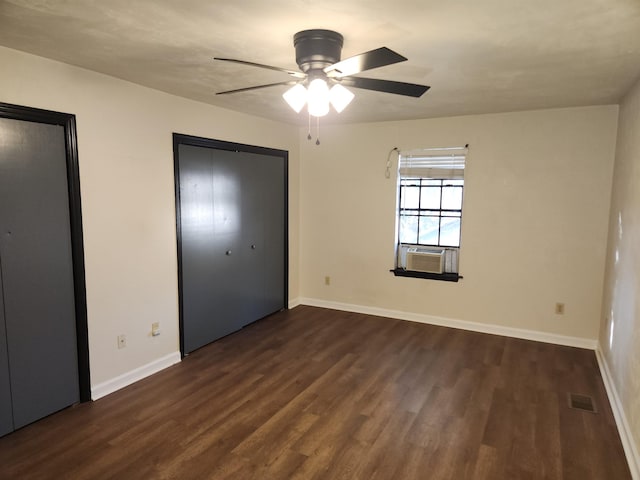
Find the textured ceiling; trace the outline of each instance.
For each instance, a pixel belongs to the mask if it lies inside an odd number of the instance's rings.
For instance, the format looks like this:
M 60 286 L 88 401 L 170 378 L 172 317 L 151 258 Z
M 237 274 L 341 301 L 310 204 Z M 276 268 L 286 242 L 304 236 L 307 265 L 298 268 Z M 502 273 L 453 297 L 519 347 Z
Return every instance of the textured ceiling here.
M 357 122 L 410 119 L 584 105 L 616 103 L 640 75 L 640 0 L 469 0 L 447 1 L 417 0 L 234 0 L 0 0 L 0 45 L 87 68 L 176 95 L 280 121 L 306 124 L 305 114 L 295 115 L 280 97 L 287 87 L 278 87 L 217 97 L 214 92 L 290 79 L 286 74 L 240 65 L 211 61 L 214 56 L 238 58 L 297 70 L 292 37 L 297 31 L 314 28 L 332 29 L 344 34 L 343 58 L 385 45 L 407 57 L 409 61 L 359 74 L 363 76 L 431 85 L 432 89 L 418 99 L 355 89 L 356 99 L 340 116 L 332 111 L 322 122 Z

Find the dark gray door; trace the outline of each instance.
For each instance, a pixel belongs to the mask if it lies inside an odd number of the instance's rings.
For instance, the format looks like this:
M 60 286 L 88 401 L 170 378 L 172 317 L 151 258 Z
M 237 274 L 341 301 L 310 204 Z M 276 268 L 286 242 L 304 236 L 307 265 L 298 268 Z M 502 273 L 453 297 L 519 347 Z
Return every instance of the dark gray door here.
M 180 144 L 179 149 L 179 172 L 181 239 L 181 289 L 184 353 L 190 352 L 284 307 L 285 263 L 285 162 L 282 157 L 237 151 L 232 151 Z
M 79 401 L 78 372 L 74 294 L 64 128 L 60 126 L 5 119 L 0 119 L 0 128 L 2 143 L 0 150 L 0 258 L 4 312 L 5 339 L 9 370 L 13 428 L 18 428 Z
M 242 238 L 243 284 L 253 292 L 252 301 L 243 303 L 242 312 L 246 324 L 256 320 L 283 308 L 283 300 L 284 296 L 283 285 L 285 259 L 284 254 L 285 211 L 284 202 L 284 163 L 281 157 L 247 153 L 243 153 L 240 162 L 245 170 L 244 177 L 242 211 L 243 218 L 251 220 L 242 223 L 243 231 Z
M 190 352 L 237 329 L 233 309 L 234 286 L 237 281 L 237 271 L 231 261 L 237 257 L 237 247 L 240 237 L 240 216 L 236 208 L 240 201 L 240 191 L 239 178 L 228 161 L 221 160 L 213 164 L 211 150 L 199 147 L 180 145 L 180 200 L 182 243 L 182 296 L 185 352 Z

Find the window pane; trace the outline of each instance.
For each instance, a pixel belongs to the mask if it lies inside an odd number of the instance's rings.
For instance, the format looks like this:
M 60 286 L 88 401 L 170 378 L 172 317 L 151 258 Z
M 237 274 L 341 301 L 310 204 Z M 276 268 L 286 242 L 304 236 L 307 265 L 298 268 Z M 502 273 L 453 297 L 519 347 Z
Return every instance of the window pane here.
M 422 244 L 433 245 L 438 245 L 438 233 L 439 217 L 420 217 L 420 222 L 419 239 L 418 243 Z
M 460 218 L 444 217 L 441 220 L 440 245 L 445 246 L 459 246 L 460 240 Z
M 420 201 L 420 208 L 425 209 L 440 209 L 440 195 L 441 187 L 422 187 L 422 195 Z
M 461 216 L 461 212 L 459 211 L 443 211 L 441 212 L 442 216 L 456 217 L 460 217 Z
M 419 187 L 402 187 L 401 198 L 401 208 L 419 208 Z
M 420 179 L 402 178 L 401 181 L 401 185 L 404 186 L 419 186 L 420 184 Z
M 458 180 L 449 179 L 444 181 L 444 184 L 447 185 L 463 186 L 464 184 L 464 179 Z
M 400 215 L 400 226 L 399 239 L 401 243 L 408 243 L 413 244 L 417 243 L 418 229 L 418 216 L 410 216 Z
M 434 186 L 439 186 L 442 184 L 442 180 L 427 179 L 423 179 L 423 185 Z
M 442 209 L 462 209 L 462 188 L 458 187 L 443 187 L 442 192 Z

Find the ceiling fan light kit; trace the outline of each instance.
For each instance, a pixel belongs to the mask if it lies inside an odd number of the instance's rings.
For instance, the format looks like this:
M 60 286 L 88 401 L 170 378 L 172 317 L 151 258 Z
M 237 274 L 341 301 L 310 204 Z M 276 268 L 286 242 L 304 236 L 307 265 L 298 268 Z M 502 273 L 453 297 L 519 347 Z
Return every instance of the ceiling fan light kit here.
M 419 98 L 428 90 L 429 86 L 400 82 L 351 76 L 364 71 L 405 61 L 407 58 L 385 47 L 373 50 L 341 60 L 341 52 L 344 40 L 342 35 L 330 30 L 314 29 L 297 32 L 293 37 L 296 56 L 296 62 L 301 71 L 297 71 L 241 60 L 217 57 L 213 59 L 284 72 L 294 78 L 294 80 L 218 92 L 218 94 L 229 94 L 282 85 L 293 85 L 282 96 L 296 113 L 300 113 L 306 104 L 309 116 L 320 117 L 328 114 L 330 104 L 340 114 L 353 99 L 355 95 L 344 86 Z
M 329 111 L 329 104 L 331 104 L 338 113 L 342 112 L 353 99 L 355 95 L 340 84 L 335 84 L 329 89 L 326 81 L 320 78 L 316 78 L 309 83 L 308 89 L 301 84 L 297 84 L 283 94 L 283 98 L 296 113 L 300 113 L 304 106 L 308 104 L 308 111 L 310 115 L 318 117 L 326 115 Z

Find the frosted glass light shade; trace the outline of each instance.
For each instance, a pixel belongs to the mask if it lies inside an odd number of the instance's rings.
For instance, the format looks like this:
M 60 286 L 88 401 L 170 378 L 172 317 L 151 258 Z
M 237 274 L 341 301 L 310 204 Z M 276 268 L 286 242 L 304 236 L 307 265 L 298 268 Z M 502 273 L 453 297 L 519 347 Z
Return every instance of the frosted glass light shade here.
M 296 113 L 299 113 L 302 109 L 307 101 L 307 91 L 302 84 L 297 84 L 288 90 L 283 94 L 283 98 Z
M 354 94 L 346 88 L 339 84 L 335 84 L 330 90 L 329 95 L 330 102 L 338 113 L 342 112 L 349 104 L 354 98 Z
M 333 105 L 334 109 L 339 113 L 343 111 L 354 98 L 354 94 L 346 88 L 339 84 L 335 84 L 330 90 L 325 79 L 317 78 L 310 82 L 307 90 L 301 83 L 296 84 L 282 95 L 284 99 L 296 113 L 300 113 L 306 103 L 307 104 L 310 115 L 318 117 L 328 114 L 329 110 L 329 104 Z
M 310 82 L 308 89 L 307 96 L 308 109 L 310 115 L 318 117 L 326 115 L 329 111 L 329 89 L 325 80 L 317 78 Z

